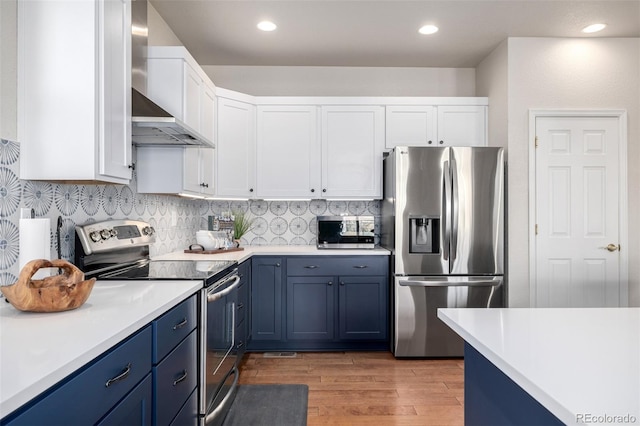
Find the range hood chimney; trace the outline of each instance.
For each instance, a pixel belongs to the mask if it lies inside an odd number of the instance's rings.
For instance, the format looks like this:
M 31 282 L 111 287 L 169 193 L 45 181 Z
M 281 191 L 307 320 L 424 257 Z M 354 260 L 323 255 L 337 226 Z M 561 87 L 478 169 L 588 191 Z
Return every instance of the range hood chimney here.
M 159 146 L 176 145 L 183 145 L 187 146 L 200 145 L 214 147 L 213 142 L 182 121 L 173 116 L 147 97 L 147 56 L 148 36 L 147 13 L 147 0 L 135 0 L 131 2 L 132 12 L 132 95 L 132 141 L 134 145 L 155 145 Z

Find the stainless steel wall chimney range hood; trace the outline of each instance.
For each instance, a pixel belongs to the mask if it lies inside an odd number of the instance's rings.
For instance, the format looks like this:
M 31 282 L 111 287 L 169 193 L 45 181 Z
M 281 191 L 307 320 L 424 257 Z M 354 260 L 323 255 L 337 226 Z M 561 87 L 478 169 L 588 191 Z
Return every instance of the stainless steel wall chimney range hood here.
M 200 145 L 214 147 L 214 143 L 194 129 L 170 114 L 146 96 L 147 88 L 147 67 L 146 54 L 148 42 L 147 9 L 147 0 L 139 0 L 132 2 L 132 131 L 132 141 L 134 145 L 156 145 L 160 146 L 175 145 L 183 145 L 187 146 Z

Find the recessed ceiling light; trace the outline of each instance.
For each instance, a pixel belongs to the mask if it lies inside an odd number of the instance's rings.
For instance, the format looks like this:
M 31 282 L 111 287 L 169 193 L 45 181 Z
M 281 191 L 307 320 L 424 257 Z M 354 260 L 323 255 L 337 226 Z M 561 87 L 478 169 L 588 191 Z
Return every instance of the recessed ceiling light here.
M 273 31 L 277 28 L 276 24 L 270 21 L 263 21 L 257 24 L 257 28 L 263 31 L 267 31 L 268 32 Z
M 593 24 L 586 27 L 582 29 L 582 32 L 587 33 L 594 33 L 603 30 L 606 26 L 606 24 L 598 23 L 597 24 Z
M 424 25 L 418 30 L 420 34 L 427 35 L 436 33 L 439 29 L 437 26 L 431 25 Z

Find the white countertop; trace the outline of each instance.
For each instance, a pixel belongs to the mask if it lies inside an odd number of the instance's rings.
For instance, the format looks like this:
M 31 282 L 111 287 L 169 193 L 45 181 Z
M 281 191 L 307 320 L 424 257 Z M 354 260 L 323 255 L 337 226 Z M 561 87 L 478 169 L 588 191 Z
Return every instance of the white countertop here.
M 4 300 L 0 300 L 0 418 L 4 417 L 121 341 L 202 288 L 202 281 L 97 281 L 89 298 L 81 307 L 70 311 L 54 313 L 29 313 L 19 311 Z
M 244 246 L 242 251 L 224 252 L 213 254 L 195 254 L 178 251 L 158 256 L 153 257 L 154 260 L 210 260 L 216 259 L 221 260 L 235 260 L 239 263 L 253 256 L 258 255 L 288 256 L 299 255 L 383 255 L 389 256 L 390 252 L 386 249 L 378 247 L 371 249 L 319 249 L 314 245 L 297 246 L 295 245 L 283 245 L 281 246 Z
M 640 308 L 626 308 L 474 309 L 438 309 L 438 317 L 522 388 L 563 422 L 567 424 L 585 424 L 577 419 L 578 414 L 618 416 L 632 415 L 640 423 Z

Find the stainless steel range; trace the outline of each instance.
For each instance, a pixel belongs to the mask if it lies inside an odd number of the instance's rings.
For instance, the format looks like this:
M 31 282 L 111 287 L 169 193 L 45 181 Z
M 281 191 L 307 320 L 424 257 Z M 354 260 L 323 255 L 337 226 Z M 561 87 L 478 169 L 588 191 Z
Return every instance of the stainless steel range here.
M 216 260 L 198 261 L 185 260 L 169 261 L 150 260 L 149 255 L 149 245 L 155 241 L 155 229 L 146 222 L 129 220 L 110 220 L 76 227 L 76 247 L 75 264 L 89 277 L 95 276 L 101 280 L 203 280 L 203 288 L 200 293 L 199 334 L 199 372 L 200 379 L 199 412 L 202 423 L 214 425 L 221 424 L 235 396 L 239 374 L 237 369 L 242 353 L 237 352 L 235 337 L 235 318 L 237 299 L 237 290 L 240 280 L 237 270 L 237 262 Z

